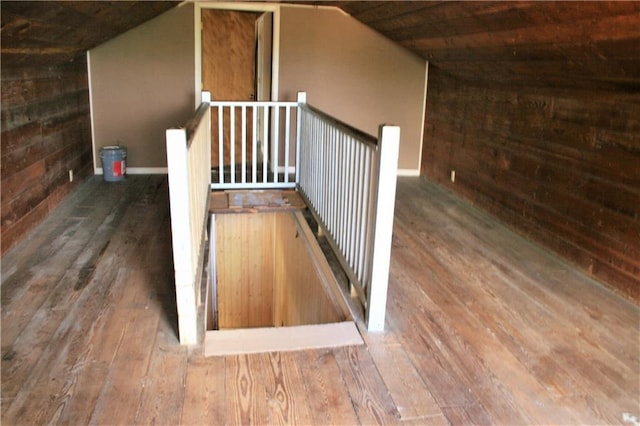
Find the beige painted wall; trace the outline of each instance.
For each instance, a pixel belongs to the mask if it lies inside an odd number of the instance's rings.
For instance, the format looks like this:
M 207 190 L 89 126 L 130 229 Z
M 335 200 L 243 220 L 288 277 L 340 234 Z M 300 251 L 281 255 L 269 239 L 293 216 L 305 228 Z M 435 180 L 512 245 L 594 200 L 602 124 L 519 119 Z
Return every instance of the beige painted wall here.
M 297 90 L 307 90 L 309 103 L 366 132 L 377 135 L 378 126 L 382 122 L 401 126 L 400 169 L 418 172 L 423 120 L 426 64 L 424 60 L 391 42 L 363 24 L 333 8 L 298 7 L 281 5 L 280 26 L 278 100 L 295 100 Z M 99 148 L 107 145 L 122 144 L 128 147 L 127 168 L 153 169 L 166 167 L 165 128 L 182 125 L 192 112 L 195 98 L 195 40 L 193 4 L 184 4 L 89 51 L 95 164 L 100 169 Z
M 94 164 L 101 169 L 99 150 L 102 146 L 121 144 L 128 148 L 127 168 L 141 168 L 140 172 L 161 171 L 147 169 L 166 168 L 165 130 L 169 127 L 182 125 L 193 112 L 195 95 L 194 68 L 194 13 L 192 4 L 184 4 L 89 51 L 90 82 L 94 143 Z
M 279 100 L 295 100 L 297 90 L 307 91 L 307 99 L 310 104 L 376 137 L 379 123 L 398 124 L 401 128 L 399 168 L 418 172 L 419 168 L 425 88 L 426 64 L 424 60 L 395 44 L 351 17 L 336 9 L 320 8 L 303 8 L 283 5 L 281 9 L 279 80 Z

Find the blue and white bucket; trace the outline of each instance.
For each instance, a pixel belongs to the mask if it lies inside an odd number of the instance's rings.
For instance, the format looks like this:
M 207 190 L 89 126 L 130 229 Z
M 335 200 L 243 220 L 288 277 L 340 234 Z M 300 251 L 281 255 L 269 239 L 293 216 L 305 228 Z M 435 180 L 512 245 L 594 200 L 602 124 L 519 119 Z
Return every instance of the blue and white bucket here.
M 125 147 L 117 146 L 105 146 L 100 149 L 100 155 L 102 163 L 103 175 L 104 181 L 111 182 L 121 181 L 125 179 L 126 175 L 126 163 L 127 151 Z

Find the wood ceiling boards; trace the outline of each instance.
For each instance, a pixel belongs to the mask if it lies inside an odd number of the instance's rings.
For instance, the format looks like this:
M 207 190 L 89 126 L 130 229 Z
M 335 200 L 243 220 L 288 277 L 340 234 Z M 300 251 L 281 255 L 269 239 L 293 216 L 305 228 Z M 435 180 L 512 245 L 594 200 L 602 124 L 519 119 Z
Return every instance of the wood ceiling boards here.
M 2 65 L 27 65 L 54 64 L 69 61 L 88 50 L 154 17 L 175 6 L 179 2 L 167 1 L 4 1 L 0 2 L 1 14 L 1 43 Z
M 518 2 L 482 1 L 472 2 L 392 1 L 309 2 L 337 6 L 365 24 L 430 61 L 431 65 L 460 78 L 515 86 L 604 88 L 627 92 L 640 92 L 640 1 L 555 2 L 522 1 Z M 78 1 L 66 2 L 2 1 L 2 61 L 4 65 L 66 62 L 89 49 L 175 6 L 178 2 L 156 1 Z
M 521 85 L 537 87 L 563 87 L 600 88 L 628 92 L 640 92 L 640 2 L 610 1 L 584 2 L 580 1 L 554 2 L 525 1 L 519 2 L 482 1 L 476 2 L 385 1 L 351 2 L 331 2 L 368 26 L 428 60 L 431 64 L 454 76 L 468 80 L 482 80 L 498 84 Z

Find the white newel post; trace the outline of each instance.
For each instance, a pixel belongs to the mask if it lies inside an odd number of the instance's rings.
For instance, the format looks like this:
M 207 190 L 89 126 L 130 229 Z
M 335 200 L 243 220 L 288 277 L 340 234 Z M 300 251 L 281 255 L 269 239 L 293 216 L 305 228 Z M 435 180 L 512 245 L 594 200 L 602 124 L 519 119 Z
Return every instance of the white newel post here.
M 193 285 L 193 269 L 191 231 L 189 210 L 183 207 L 189 205 L 189 187 L 186 131 L 182 129 L 167 129 L 166 134 L 166 140 L 169 189 L 171 202 L 170 207 L 173 255 L 175 272 L 176 298 L 178 314 L 179 337 L 181 344 L 197 344 L 197 310 L 195 289 Z
M 396 189 L 398 156 L 400 136 L 400 128 L 396 126 L 380 126 L 379 131 L 378 162 L 379 177 L 375 205 L 375 224 L 374 228 L 371 279 L 368 295 L 368 303 L 366 316 L 368 331 L 383 331 L 385 319 L 392 239 Z
M 205 91 L 204 90 L 201 94 L 201 102 L 206 103 L 210 103 L 211 101 L 211 92 Z

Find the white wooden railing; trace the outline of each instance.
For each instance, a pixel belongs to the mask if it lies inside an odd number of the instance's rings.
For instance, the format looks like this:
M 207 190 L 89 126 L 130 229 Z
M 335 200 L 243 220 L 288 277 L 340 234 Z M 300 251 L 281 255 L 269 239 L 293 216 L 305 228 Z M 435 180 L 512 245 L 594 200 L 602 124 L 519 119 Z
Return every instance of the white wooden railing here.
M 212 163 L 213 170 L 212 189 L 294 188 L 296 184 L 294 174 L 295 154 L 298 150 L 294 124 L 298 104 L 294 102 L 244 102 L 212 101 L 211 105 L 213 125 L 214 127 L 212 136 L 214 149 Z
M 197 311 L 202 270 L 209 190 L 214 189 L 247 189 L 296 187 L 302 195 L 349 277 L 352 291 L 364 305 L 368 331 L 384 330 L 394 208 L 400 128 L 393 126 L 380 126 L 378 139 L 366 134 L 307 105 L 305 93 L 300 93 L 296 102 L 212 102 L 208 93 L 203 93 L 203 103 L 184 129 L 167 129 L 167 150 L 173 247 L 180 340 L 183 344 L 196 344 L 198 336 Z M 212 148 L 217 154 L 212 158 Z
M 298 113 L 300 149 L 298 188 L 338 258 L 349 278 L 353 293 L 357 294 L 365 309 L 368 331 L 380 331 L 384 329 L 395 197 L 399 140 L 399 126 L 380 126 L 378 139 L 353 128 L 305 104 L 302 96 Z
M 210 106 L 208 102 L 203 102 L 192 119 L 183 128 L 166 130 L 167 159 L 169 183 L 172 241 L 178 316 L 179 336 L 182 344 L 196 344 L 198 339 L 197 309 L 199 302 L 201 280 L 203 271 L 206 224 L 208 217 L 208 207 L 211 178 L 211 121 Z

